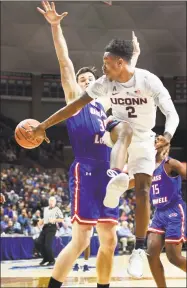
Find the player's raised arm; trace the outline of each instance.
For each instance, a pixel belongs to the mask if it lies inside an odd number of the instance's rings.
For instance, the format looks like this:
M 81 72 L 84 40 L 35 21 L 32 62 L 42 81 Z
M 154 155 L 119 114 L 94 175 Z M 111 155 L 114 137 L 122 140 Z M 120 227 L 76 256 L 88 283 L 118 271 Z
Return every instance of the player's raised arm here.
M 154 99 L 156 104 L 159 108 L 166 118 L 164 135 L 162 136 L 160 135 L 157 139 L 156 147 L 157 149 L 166 145 L 170 142 L 178 126 L 179 122 L 179 117 L 172 100 L 170 95 L 168 91 L 163 85 L 159 78 L 156 76 L 152 74 L 149 80 L 150 82 L 151 91 L 151 95 Z
M 134 49 L 133 54 L 131 61 L 131 65 L 134 69 L 135 68 L 140 54 L 140 46 L 136 36 L 133 30 L 132 33 L 132 40 Z
M 54 2 L 51 3 L 51 4 L 47 1 L 42 1 L 42 3 L 43 9 L 39 8 L 38 6 L 38 10 L 45 18 L 51 25 L 51 27 L 53 38 L 55 48 L 60 67 L 61 77 L 61 81 L 65 94 L 65 98 L 67 103 L 76 99 L 79 97 L 79 91 L 78 86 L 76 80 L 75 72 L 73 64 L 69 56 L 67 44 L 62 31 L 61 26 L 60 24 L 63 19 L 69 13 L 65 12 L 59 15 L 56 11 Z
M 183 179 L 187 180 L 187 167 L 186 163 L 184 164 L 179 161 L 175 159 L 171 158 L 172 159 L 169 159 L 167 163 L 168 163 L 171 169 L 171 171 L 173 171 L 180 175 Z

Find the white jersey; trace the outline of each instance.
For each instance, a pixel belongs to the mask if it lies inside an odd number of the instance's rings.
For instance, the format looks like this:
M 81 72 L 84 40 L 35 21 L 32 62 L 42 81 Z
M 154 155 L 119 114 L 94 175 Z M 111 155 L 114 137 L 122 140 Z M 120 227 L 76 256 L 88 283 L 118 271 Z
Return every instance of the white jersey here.
M 133 77 L 126 83 L 122 83 L 114 81 L 109 81 L 106 76 L 102 76 L 87 88 L 86 91 L 90 97 L 95 98 L 105 97 L 109 97 L 111 102 L 112 109 L 113 115 L 116 120 L 122 121 L 126 121 L 130 123 L 133 129 L 136 129 L 144 131 L 150 131 L 155 126 L 157 105 L 166 117 L 166 123 L 165 132 L 170 133 L 172 137 L 178 125 L 179 121 L 178 115 L 176 111 L 172 101 L 169 93 L 160 80 L 157 76 L 153 74 L 146 70 L 135 68 L 135 72 Z

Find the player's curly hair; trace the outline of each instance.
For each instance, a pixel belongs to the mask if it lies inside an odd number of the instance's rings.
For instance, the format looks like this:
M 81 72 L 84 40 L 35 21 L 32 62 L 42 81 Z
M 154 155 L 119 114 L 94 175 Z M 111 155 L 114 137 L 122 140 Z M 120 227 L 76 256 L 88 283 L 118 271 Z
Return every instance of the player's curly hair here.
M 134 49 L 132 40 L 128 40 L 112 39 L 109 43 L 105 48 L 105 52 L 108 52 L 115 55 L 120 57 L 124 59 L 125 61 L 130 62 L 132 58 Z
M 92 73 L 96 80 L 98 78 L 96 74 L 97 71 L 95 67 L 82 67 L 81 70 L 80 68 L 76 74 L 76 79 L 78 82 L 78 77 L 82 74 L 89 72 Z

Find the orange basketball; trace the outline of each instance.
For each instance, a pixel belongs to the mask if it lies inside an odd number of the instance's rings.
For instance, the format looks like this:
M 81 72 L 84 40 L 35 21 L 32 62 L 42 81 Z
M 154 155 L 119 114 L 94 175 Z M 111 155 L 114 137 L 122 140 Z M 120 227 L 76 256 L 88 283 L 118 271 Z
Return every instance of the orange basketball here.
M 41 123 L 36 120 L 32 119 L 26 119 L 22 121 L 17 125 L 17 126 L 15 130 L 15 139 L 18 144 L 22 147 L 28 149 L 32 149 L 37 147 L 42 143 L 44 139 L 42 138 L 37 138 L 36 140 L 32 140 L 28 139 L 28 133 L 30 133 L 26 131 L 30 129 L 30 126 L 28 125 L 35 126 L 36 126 Z

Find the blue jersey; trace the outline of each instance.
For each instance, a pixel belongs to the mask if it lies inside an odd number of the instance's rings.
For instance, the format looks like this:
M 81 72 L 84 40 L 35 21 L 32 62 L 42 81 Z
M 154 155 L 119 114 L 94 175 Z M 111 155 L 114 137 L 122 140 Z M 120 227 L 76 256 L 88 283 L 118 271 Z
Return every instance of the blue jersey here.
M 164 167 L 166 160 L 163 160 L 161 164 L 156 168 L 153 174 L 152 187 L 151 185 L 150 195 L 151 201 L 153 205 L 154 206 L 158 209 L 161 209 L 166 207 L 167 206 L 175 204 L 177 201 L 181 201 L 182 199 L 182 193 L 181 188 L 182 180 L 180 175 L 173 177 L 168 176 L 164 168 Z M 167 160 L 169 159 L 171 158 L 167 158 Z
M 97 102 L 93 101 L 88 104 L 79 112 L 70 118 L 66 121 L 69 137 L 73 150 L 75 157 L 88 158 L 103 161 L 110 162 L 110 156 L 111 148 L 108 147 L 103 143 L 102 138 L 105 132 L 105 125 L 104 121 L 105 121 L 107 117 L 105 113 L 102 105 Z

